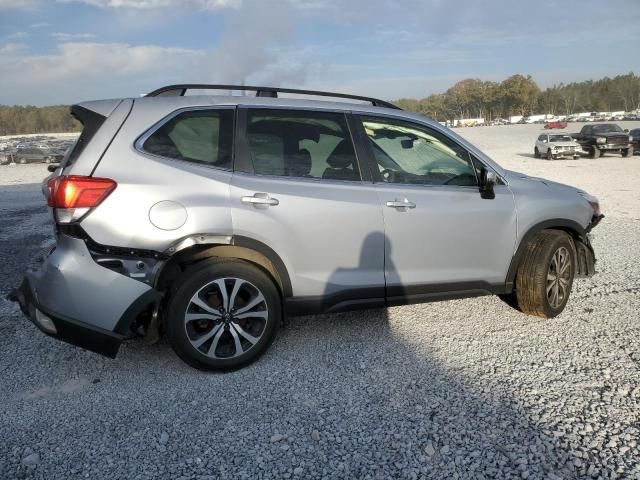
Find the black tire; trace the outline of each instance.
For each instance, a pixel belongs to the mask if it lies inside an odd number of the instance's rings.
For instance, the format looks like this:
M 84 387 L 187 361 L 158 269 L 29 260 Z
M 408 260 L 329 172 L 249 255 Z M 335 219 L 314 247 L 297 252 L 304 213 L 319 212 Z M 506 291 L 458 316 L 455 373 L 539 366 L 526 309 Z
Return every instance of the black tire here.
M 564 309 L 569 298 L 575 274 L 576 258 L 575 246 L 572 239 L 564 232 L 552 230 L 544 230 L 533 237 L 528 243 L 516 275 L 515 291 L 511 298 L 503 298 L 507 303 L 516 301 L 518 310 L 526 314 L 546 318 L 553 318 L 560 314 Z M 554 270 L 554 258 L 557 254 L 555 266 L 560 263 L 560 259 L 564 257 L 568 263 L 560 276 Z M 555 283 L 549 278 L 554 276 L 558 279 Z
M 621 153 L 622 153 L 622 157 L 627 158 L 633 156 L 633 148 L 626 148 L 628 149 L 623 149 Z
M 214 259 L 197 264 L 186 271 L 176 283 L 171 295 L 167 311 L 167 332 L 172 347 L 178 356 L 189 365 L 198 369 L 216 371 L 232 371 L 248 365 L 259 358 L 267 349 L 275 337 L 282 315 L 281 297 L 277 288 L 272 279 L 259 268 L 247 262 L 233 259 Z M 220 289 L 211 283 L 222 278 L 225 287 L 233 289 L 234 279 L 242 280 L 244 286 L 263 296 L 264 301 L 257 304 L 263 311 L 265 306 L 268 312 L 264 321 L 255 318 L 251 321 L 259 322 L 258 329 L 250 329 L 246 319 L 206 319 L 191 321 L 188 325 L 185 319 L 187 312 L 191 313 L 195 309 L 206 315 L 206 311 L 192 304 L 193 297 L 204 289 L 211 288 L 214 293 L 208 293 L 206 304 L 213 310 L 218 309 L 212 299 L 217 299 L 222 304 Z M 223 330 L 220 335 L 215 335 L 201 345 L 204 350 L 214 348 L 214 358 L 195 346 L 191 341 L 198 341 L 197 334 L 202 338 L 212 333 L 214 329 L 218 331 Z M 259 339 L 255 344 L 251 344 L 239 331 L 249 333 Z M 243 344 L 239 349 L 244 352 L 238 355 L 234 340 L 238 337 Z M 228 355 L 217 355 L 220 347 L 227 350 Z M 245 304 L 251 303 L 252 297 L 244 300 Z M 240 331 L 233 327 L 242 325 Z M 241 297 L 242 290 L 235 297 Z M 229 300 L 232 295 L 227 290 Z M 196 336 L 195 340 L 189 336 Z
M 600 151 L 596 146 L 592 146 L 590 151 L 589 158 L 594 159 L 596 159 L 600 157 L 601 156 L 601 152 Z
M 547 160 L 553 160 L 554 158 L 552 151 L 553 150 L 549 147 L 547 150 L 546 157 Z
M 578 155 L 574 155 L 573 158 L 575 160 L 579 159 L 581 157 Z
M 534 158 L 540 158 L 540 153 L 537 147 L 535 147 L 534 150 Z

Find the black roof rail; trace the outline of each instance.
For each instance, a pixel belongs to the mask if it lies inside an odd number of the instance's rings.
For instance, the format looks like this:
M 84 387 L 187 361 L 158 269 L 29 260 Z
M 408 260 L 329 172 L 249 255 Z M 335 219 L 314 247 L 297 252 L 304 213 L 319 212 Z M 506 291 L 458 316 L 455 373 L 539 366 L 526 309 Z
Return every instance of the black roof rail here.
M 235 85 L 205 84 L 177 84 L 159 88 L 145 95 L 146 97 L 169 96 L 184 96 L 187 90 L 224 90 L 247 91 L 255 91 L 257 97 L 268 97 L 277 98 L 278 93 L 285 93 L 305 95 L 341 98 L 370 102 L 373 106 L 377 106 L 401 110 L 399 107 L 389 102 L 370 97 L 330 92 L 289 88 Z

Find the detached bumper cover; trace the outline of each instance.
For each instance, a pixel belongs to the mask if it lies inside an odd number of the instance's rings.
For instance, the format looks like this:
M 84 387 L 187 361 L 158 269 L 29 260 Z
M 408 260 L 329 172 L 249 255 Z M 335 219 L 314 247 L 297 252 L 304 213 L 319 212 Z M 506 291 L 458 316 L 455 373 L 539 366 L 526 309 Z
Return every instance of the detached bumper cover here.
M 83 240 L 60 234 L 56 248 L 50 253 L 38 270 L 27 272 L 21 287 L 10 293 L 9 298 L 19 303 L 22 311 L 45 333 L 61 340 L 110 357 L 115 357 L 125 334 L 136 316 L 159 298 L 159 293 L 147 285 L 98 265 L 91 256 Z M 39 323 L 37 311 L 47 316 L 55 326 L 55 332 L 49 330 Z
M 579 277 L 592 277 L 595 273 L 595 265 L 596 261 L 595 257 L 595 253 L 590 241 L 588 234 L 595 226 L 597 226 L 604 217 L 602 214 L 593 217 L 591 222 L 585 231 L 585 235 L 581 236 L 575 243 L 577 252 L 577 268 L 576 275 Z

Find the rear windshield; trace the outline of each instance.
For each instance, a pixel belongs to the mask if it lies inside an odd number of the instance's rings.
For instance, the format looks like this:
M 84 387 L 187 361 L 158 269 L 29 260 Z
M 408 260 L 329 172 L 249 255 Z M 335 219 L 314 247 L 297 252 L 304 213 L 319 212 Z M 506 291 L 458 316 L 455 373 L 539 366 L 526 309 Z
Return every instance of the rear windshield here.
M 92 139 L 95 134 L 102 125 L 106 119 L 106 117 L 95 112 L 80 106 L 75 105 L 70 108 L 71 115 L 79 121 L 84 126 L 81 134 L 71 149 L 70 153 L 62 163 L 62 168 L 72 165 Z

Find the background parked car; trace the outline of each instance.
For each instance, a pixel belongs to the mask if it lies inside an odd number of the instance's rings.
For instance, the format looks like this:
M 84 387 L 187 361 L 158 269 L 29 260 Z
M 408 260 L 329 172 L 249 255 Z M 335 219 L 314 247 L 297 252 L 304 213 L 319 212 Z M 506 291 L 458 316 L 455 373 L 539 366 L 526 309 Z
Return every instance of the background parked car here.
M 630 130 L 629 135 L 631 136 L 632 140 L 633 149 L 634 153 L 639 153 L 640 155 L 640 128 Z
M 576 159 L 579 157 L 582 150 L 581 146 L 569 135 L 563 134 L 541 134 L 536 141 L 534 149 L 534 155 L 537 159 L 544 155 L 549 160 L 556 159 L 562 157 L 572 157 Z
M 601 124 L 587 125 L 583 126 L 580 132 L 571 135 L 582 147 L 585 151 L 589 152 L 590 158 L 597 158 L 605 153 L 619 153 L 624 157 L 628 157 L 633 154 L 633 150 L 629 133 L 616 124 Z
M 57 151 L 41 148 L 21 148 L 16 151 L 15 158 L 16 163 L 24 164 L 29 163 L 53 163 L 60 162 L 65 155 Z
M 563 129 L 567 127 L 567 123 L 568 122 L 559 120 L 557 121 L 551 121 L 545 124 L 544 128 L 547 129 Z

